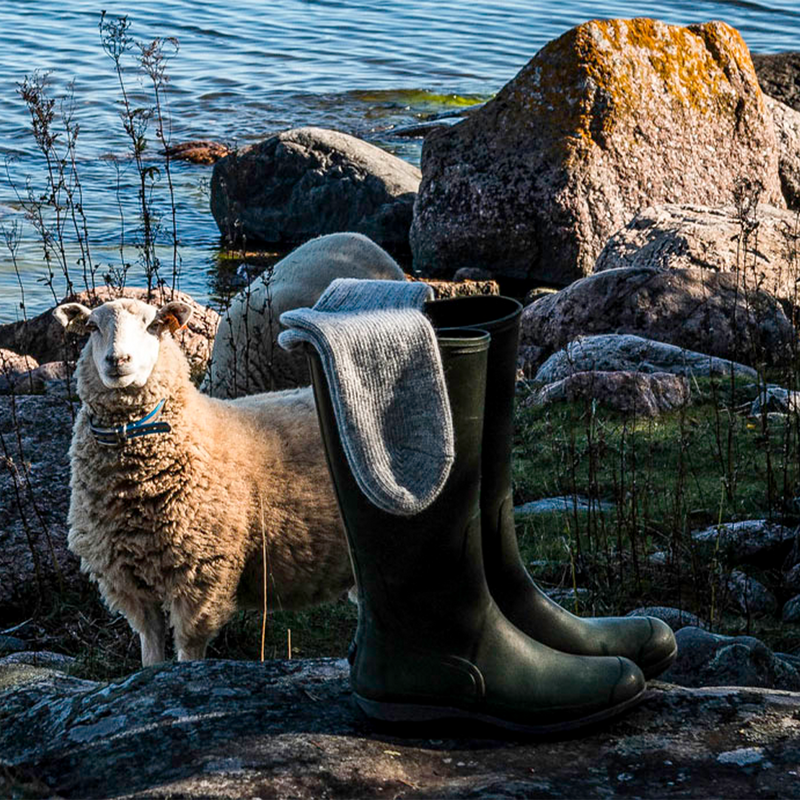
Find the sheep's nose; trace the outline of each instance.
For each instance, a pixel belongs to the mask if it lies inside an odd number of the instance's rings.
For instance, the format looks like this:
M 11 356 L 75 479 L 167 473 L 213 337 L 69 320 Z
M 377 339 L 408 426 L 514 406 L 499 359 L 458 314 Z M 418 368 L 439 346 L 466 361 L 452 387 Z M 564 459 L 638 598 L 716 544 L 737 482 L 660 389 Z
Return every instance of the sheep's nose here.
M 131 362 L 131 354 L 106 354 L 106 361 L 112 366 L 117 366 Z

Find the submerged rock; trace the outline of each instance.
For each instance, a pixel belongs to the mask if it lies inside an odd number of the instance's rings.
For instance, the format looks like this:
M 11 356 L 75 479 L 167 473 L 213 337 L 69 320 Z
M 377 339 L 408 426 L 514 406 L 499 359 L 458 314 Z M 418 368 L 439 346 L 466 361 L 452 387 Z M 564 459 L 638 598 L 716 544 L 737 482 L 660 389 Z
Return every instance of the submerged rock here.
M 220 159 L 230 154 L 231 150 L 226 144 L 209 140 L 190 140 L 166 148 L 165 153 L 171 159 L 188 161 L 192 163 L 208 165 L 216 163 Z
M 736 178 L 760 180 L 765 188 L 761 201 L 782 207 L 784 203 L 778 172 L 778 148 L 771 114 L 764 101 L 746 45 L 736 30 L 719 21 L 677 28 L 649 18 L 593 20 L 576 27 L 545 46 L 496 97 L 462 123 L 426 137 L 421 160 L 422 178 L 410 235 L 415 269 L 430 276 L 448 276 L 461 266 L 480 266 L 502 277 L 565 285 L 590 272 L 606 240 L 644 206 L 662 203 L 696 203 L 714 206 L 729 195 Z

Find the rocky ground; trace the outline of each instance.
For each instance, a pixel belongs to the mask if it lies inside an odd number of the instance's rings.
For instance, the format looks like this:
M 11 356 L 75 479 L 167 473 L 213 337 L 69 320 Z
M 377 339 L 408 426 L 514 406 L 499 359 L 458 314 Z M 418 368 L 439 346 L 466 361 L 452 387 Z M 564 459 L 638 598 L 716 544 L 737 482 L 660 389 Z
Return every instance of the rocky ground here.
M 505 737 L 486 730 L 409 729 L 400 733 L 374 730 L 357 714 L 348 691 L 346 662 L 323 659 L 307 661 L 249 662 L 210 661 L 148 669 L 112 685 L 94 684 L 41 668 L 7 663 L 0 665 L 0 793 L 26 797 L 127 798 L 293 797 L 297 798 L 452 797 L 512 798 L 645 797 L 800 797 L 800 694 L 756 689 L 716 688 L 689 689 L 654 682 L 641 705 L 622 719 L 575 737 L 529 740 Z

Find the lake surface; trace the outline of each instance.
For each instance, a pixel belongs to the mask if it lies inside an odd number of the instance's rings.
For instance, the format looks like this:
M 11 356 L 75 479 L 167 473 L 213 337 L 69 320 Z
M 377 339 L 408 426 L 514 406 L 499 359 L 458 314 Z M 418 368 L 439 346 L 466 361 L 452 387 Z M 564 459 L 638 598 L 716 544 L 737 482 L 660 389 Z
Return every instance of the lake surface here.
M 217 0 L 139 0 L 136 4 L 104 3 L 110 17 L 129 15 L 131 37 L 146 43 L 157 37 L 176 37 L 180 49 L 167 65 L 170 81 L 165 95 L 172 143 L 203 137 L 238 146 L 298 125 L 319 125 L 357 134 L 417 164 L 422 142 L 393 136 L 392 130 L 472 102 L 487 100 L 515 75 L 543 45 L 576 24 L 597 17 L 654 16 L 674 25 L 720 19 L 738 28 L 753 52 L 775 52 L 800 48 L 800 0 L 696 0 L 692 2 L 553 2 L 513 0 L 443 0 L 241 0 L 234 8 Z M 73 121 L 79 125 L 76 166 L 88 224 L 91 261 L 102 284 L 102 273 L 118 271 L 123 260 L 131 264 L 127 283 L 145 285 L 135 248 L 138 174 L 129 161 L 130 146 L 119 117 L 120 90 L 113 62 L 101 47 L 98 4 L 75 0 L 0 0 L 0 152 L 5 158 L 0 181 L 0 324 L 41 312 L 63 295 L 66 283 L 57 264 L 49 286 L 40 235 L 21 211 L 21 199 L 46 193 L 47 166 L 30 133 L 30 118 L 16 86 L 35 70 L 49 71 L 52 97 L 62 98 L 73 80 Z M 212 167 L 172 162 L 180 246 L 179 287 L 202 301 L 215 297 L 220 240 L 208 206 L 208 185 Z M 162 172 L 153 200 L 162 213 L 162 275 L 169 279 L 173 261 L 168 239 L 173 226 Z M 65 228 L 67 264 L 75 286 L 83 288 L 83 265 L 69 223 Z M 145 106 L 152 102 L 128 60 L 124 78 L 134 104 Z M 146 134 L 145 164 L 162 168 L 152 122 Z M 11 236 L 13 254 L 4 240 Z

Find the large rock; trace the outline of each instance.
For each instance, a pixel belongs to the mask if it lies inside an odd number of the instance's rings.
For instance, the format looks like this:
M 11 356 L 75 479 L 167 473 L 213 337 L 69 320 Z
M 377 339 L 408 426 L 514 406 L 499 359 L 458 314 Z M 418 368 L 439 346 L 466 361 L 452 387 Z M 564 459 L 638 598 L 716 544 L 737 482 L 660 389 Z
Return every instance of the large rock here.
M 795 210 L 800 209 L 800 111 L 794 109 L 775 99 L 765 95 L 765 101 L 772 114 L 779 151 L 779 175 L 785 200 L 789 208 Z
M 678 657 L 669 670 L 660 676 L 662 680 L 690 687 L 713 686 L 745 686 L 782 689 L 797 692 L 800 688 L 800 674 L 790 662 L 779 657 L 760 640 L 750 636 L 725 636 L 705 631 L 695 627 L 685 627 L 677 631 Z
M 30 356 L 20 356 L 7 350 L 0 349 L 0 393 L 7 393 L 19 395 L 30 394 L 41 394 L 47 390 L 48 385 L 61 384 L 66 388 L 74 370 L 74 364 L 62 361 L 55 361 L 37 365 L 35 360 Z
M 33 358 L 37 363 L 45 363 L 51 361 L 73 361 L 79 352 L 83 342 L 78 342 L 72 337 L 66 337 L 63 326 L 52 316 L 52 308 L 34 317 L 0 325 L 0 348 Z
M 655 417 L 664 412 L 671 411 L 686 405 L 691 397 L 687 378 L 667 373 L 644 373 L 625 371 L 585 371 L 576 373 L 543 387 L 530 398 L 529 405 L 543 406 L 560 401 L 596 401 L 600 404 L 624 413 L 633 413 L 646 417 Z
M 800 52 L 781 52 L 770 54 L 752 54 L 752 59 L 759 83 L 765 93 L 800 112 Z
M 701 269 L 656 270 L 638 267 L 603 271 L 579 280 L 557 293 L 540 299 L 524 309 L 522 316 L 521 357 L 528 368 L 537 367 L 551 354 L 581 335 L 608 333 L 631 334 L 672 344 L 682 348 L 747 364 L 780 363 L 791 353 L 797 335 L 778 302 L 768 294 L 758 291 L 745 296 L 734 275 Z
M 265 272 L 234 298 L 220 325 L 208 371 L 200 389 L 214 397 L 228 398 L 311 384 L 305 355 L 301 350 L 285 351 L 277 343 L 280 314 L 291 309 L 312 306 L 331 281 L 338 278 L 405 280 L 404 273 L 391 256 L 364 235 L 356 233 L 338 233 L 319 237 L 303 244 Z
M 453 798 L 717 797 L 732 796 L 798 797 L 800 694 L 753 688 L 685 688 L 655 683 L 643 703 L 622 720 L 590 729 L 580 736 L 531 738 L 493 735 L 460 723 L 449 728 L 426 725 L 401 732 L 372 730 L 354 710 L 344 660 L 248 662 L 208 661 L 159 666 L 107 684 L 71 678 L 59 672 L 16 663 L 0 667 L 0 795 L 15 797 L 107 798 L 215 797 L 368 798 L 382 797 Z
M 785 584 L 787 589 L 792 592 L 796 592 L 800 593 L 800 562 L 791 567 L 791 569 L 785 574 Z
M 800 595 L 797 595 L 784 604 L 782 612 L 782 618 L 784 622 L 793 623 L 800 623 Z
M 161 305 L 172 300 L 177 300 L 190 304 L 194 310 L 187 327 L 175 335 L 188 358 L 193 378 L 198 379 L 205 371 L 219 320 L 217 312 L 194 301 L 188 294 L 161 286 L 150 291 L 139 287 L 127 287 L 120 289 L 104 286 L 90 291 L 83 291 L 66 297 L 60 302 L 79 302 L 91 308 L 118 297 L 134 298 L 155 305 Z M 31 319 L 0 325 L 0 347 L 31 356 L 41 364 L 60 361 L 73 364 L 85 340 L 65 331 L 63 327 L 54 317 L 51 309 Z
M 784 203 L 778 175 L 778 152 L 772 118 L 766 106 L 747 49 L 738 32 L 720 21 L 682 28 L 647 19 L 614 19 L 585 22 L 544 47 L 498 95 L 464 122 L 426 137 L 422 150 L 422 180 L 410 235 L 415 269 L 430 275 L 448 275 L 462 266 L 479 266 L 503 277 L 565 285 L 590 272 L 606 240 L 644 206 L 663 203 L 697 203 L 710 206 L 729 196 L 736 178 L 760 179 L 765 187 L 762 201 L 781 207 Z
M 536 382 L 553 383 L 579 371 L 597 370 L 602 371 L 631 371 L 649 374 L 659 372 L 685 376 L 704 376 L 729 377 L 731 372 L 738 377 L 744 377 L 757 381 L 758 375 L 755 370 L 739 363 L 717 358 L 662 342 L 629 334 L 601 334 L 590 336 L 580 336 L 552 355 L 541 365 L 535 375 Z M 527 345 L 523 355 L 534 363 L 537 355 L 533 345 Z
M 640 267 L 656 269 L 683 269 L 696 268 L 741 275 L 743 288 L 754 291 L 757 287 L 790 302 L 796 299 L 797 287 L 795 282 L 797 269 L 794 237 L 797 225 L 796 213 L 767 206 L 758 206 L 756 212 L 757 230 L 750 230 L 748 220 L 742 220 L 734 206 L 714 208 L 682 205 L 660 205 L 644 209 L 610 238 L 597 259 L 594 272 L 631 267 Z
M 361 232 L 385 247 L 407 250 L 413 206 L 421 175 L 416 167 L 373 145 L 344 133 L 318 128 L 309 127 L 286 131 L 232 153 L 215 164 L 211 182 L 211 210 L 223 236 L 236 245 L 244 241 L 249 245 L 256 243 L 298 244 L 319 235 L 344 231 Z

